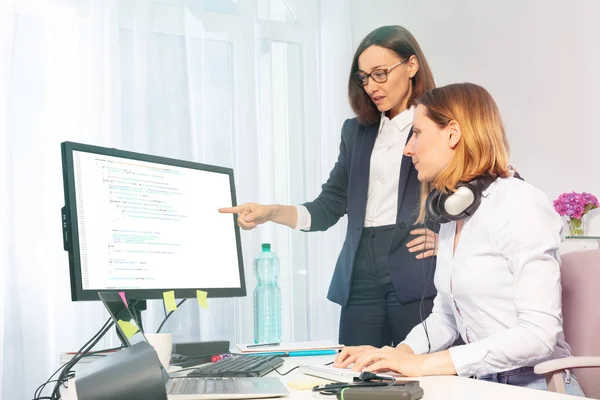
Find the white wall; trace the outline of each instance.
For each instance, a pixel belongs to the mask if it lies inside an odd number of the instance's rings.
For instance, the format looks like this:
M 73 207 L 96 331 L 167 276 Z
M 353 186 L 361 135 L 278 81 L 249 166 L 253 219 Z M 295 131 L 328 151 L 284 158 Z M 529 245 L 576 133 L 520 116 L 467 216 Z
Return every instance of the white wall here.
M 482 85 L 493 95 L 501 111 L 511 145 L 511 161 L 527 180 L 547 193 L 552 200 L 565 191 L 589 191 L 600 197 L 600 121 L 597 117 L 600 101 L 600 1 L 594 0 L 559 1 L 555 0 L 506 0 L 502 1 L 456 0 L 452 1 L 434 0 L 423 1 L 385 0 L 370 2 L 351 0 L 353 42 L 356 47 L 365 35 L 378 26 L 396 24 L 404 26 L 414 34 L 428 59 L 438 86 L 456 82 L 468 81 Z

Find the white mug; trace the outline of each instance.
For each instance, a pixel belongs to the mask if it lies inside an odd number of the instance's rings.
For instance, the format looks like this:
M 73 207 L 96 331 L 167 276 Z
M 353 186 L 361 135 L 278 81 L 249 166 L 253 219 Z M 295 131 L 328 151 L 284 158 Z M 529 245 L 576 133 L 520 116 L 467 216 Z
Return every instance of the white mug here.
M 169 367 L 172 351 L 172 333 L 160 333 L 154 334 L 150 333 L 145 335 L 148 341 L 154 348 L 157 353 L 159 359 L 165 369 Z

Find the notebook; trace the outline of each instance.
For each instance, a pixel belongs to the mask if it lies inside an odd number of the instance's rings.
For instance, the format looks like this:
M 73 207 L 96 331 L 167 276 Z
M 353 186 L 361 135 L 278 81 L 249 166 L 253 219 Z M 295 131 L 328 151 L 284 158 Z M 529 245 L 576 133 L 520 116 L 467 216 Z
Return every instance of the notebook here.
M 278 377 L 240 378 L 207 378 L 181 377 L 170 377 L 159 362 L 157 357 L 157 363 L 162 370 L 167 394 L 169 399 L 176 400 L 228 399 L 242 399 L 267 398 L 289 396 L 290 392 Z M 119 330 L 124 346 L 130 346 L 140 341 L 147 341 L 143 333 L 138 327 L 139 325 L 117 292 L 98 292 L 99 296 Z

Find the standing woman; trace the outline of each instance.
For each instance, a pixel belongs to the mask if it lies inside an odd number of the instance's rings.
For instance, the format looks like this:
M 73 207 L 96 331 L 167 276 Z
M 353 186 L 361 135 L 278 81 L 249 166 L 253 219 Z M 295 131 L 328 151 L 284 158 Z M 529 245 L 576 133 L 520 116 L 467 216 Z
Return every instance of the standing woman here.
M 221 213 L 238 213 L 238 224 L 244 229 L 251 229 L 269 220 L 301 231 L 323 231 L 334 225 L 344 215 L 349 214 L 346 239 L 337 262 L 327 297 L 342 306 L 339 331 L 339 342 L 346 345 L 365 345 L 380 346 L 400 343 L 415 325 L 430 313 L 435 290 L 433 285 L 427 285 L 425 276 L 430 276 L 436 262 L 422 260 L 435 255 L 433 231 L 415 225 L 419 202 L 419 181 L 410 157 L 403 156 L 404 147 L 410 137 L 415 107 L 415 99 L 434 87 L 434 79 L 420 47 L 410 32 L 399 26 L 383 26 L 368 34 L 359 45 L 353 58 L 348 85 L 349 99 L 356 116 L 343 123 L 339 157 L 319 196 L 313 201 L 298 206 L 245 204 L 236 207 L 220 209 Z

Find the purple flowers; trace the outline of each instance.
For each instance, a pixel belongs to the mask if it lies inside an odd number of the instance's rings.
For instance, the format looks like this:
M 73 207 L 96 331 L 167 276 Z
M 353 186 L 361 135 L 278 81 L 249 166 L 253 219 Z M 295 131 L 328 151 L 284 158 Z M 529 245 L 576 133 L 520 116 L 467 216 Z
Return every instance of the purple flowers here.
M 572 192 L 570 193 L 562 193 L 553 203 L 555 210 L 562 216 L 567 216 L 572 219 L 580 220 L 584 214 L 591 210 L 600 206 L 598 200 L 594 195 L 585 192 L 581 193 Z

